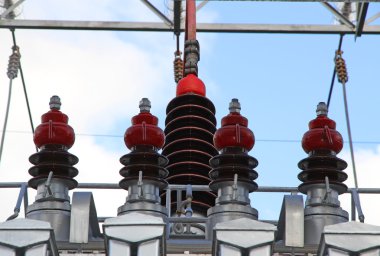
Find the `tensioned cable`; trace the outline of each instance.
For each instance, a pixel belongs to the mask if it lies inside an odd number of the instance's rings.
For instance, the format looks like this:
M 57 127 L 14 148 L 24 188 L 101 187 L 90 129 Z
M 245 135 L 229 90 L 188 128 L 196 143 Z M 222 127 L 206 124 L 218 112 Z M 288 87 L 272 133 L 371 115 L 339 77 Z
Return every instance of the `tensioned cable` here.
M 24 94 L 27 106 L 28 113 L 31 127 L 33 133 L 34 135 L 34 126 L 32 117 L 31 113 L 31 109 L 30 106 L 27 92 L 26 87 L 26 85 L 24 77 L 22 67 L 21 62 L 20 60 L 19 66 L 20 74 L 22 82 Z M 15 33 L 14 29 L 11 29 L 13 41 L 14 46 L 16 46 L 17 45 L 16 40 Z
M 334 67 L 331 83 L 329 92 L 328 97 L 327 104 L 327 108 L 329 108 L 330 103 L 333 90 L 336 74 L 336 70 L 335 67 Z M 340 38 L 338 46 L 338 51 L 342 50 L 341 49 L 344 34 L 340 34 Z
M 342 84 L 343 92 L 343 96 L 345 111 L 347 129 L 349 142 L 352 165 L 354 177 L 354 182 L 356 190 L 358 187 L 357 175 L 355 162 L 353 145 L 352 140 L 351 128 L 350 123 L 347 98 L 346 89 L 345 87 L 348 80 L 348 76 L 345 61 L 342 57 L 343 52 L 341 50 L 337 50 L 336 52 L 335 59 L 335 67 L 337 75 L 338 81 Z
M 10 79 L 9 84 L 9 86 L 8 97 L 6 110 L 5 117 L 4 121 L 2 134 L 0 146 L 0 164 L 1 162 L 2 155 L 4 143 L 6 130 L 8 118 L 9 113 L 10 105 L 12 90 L 12 83 L 13 79 Z
M 123 135 L 109 134 L 105 134 L 85 133 L 76 133 L 75 135 L 78 137 L 94 137 L 115 138 L 122 138 L 125 136 Z M 262 142 L 275 143 L 279 142 L 280 143 L 301 143 L 302 141 L 298 139 L 255 139 L 256 142 Z M 374 140 L 370 140 L 368 141 L 353 141 L 353 144 L 380 144 L 380 140 L 376 141 Z M 32 133 L 30 131 L 14 130 L 7 130 L 7 133 L 22 134 L 28 134 Z M 345 142 L 343 143 L 347 143 L 349 142 Z

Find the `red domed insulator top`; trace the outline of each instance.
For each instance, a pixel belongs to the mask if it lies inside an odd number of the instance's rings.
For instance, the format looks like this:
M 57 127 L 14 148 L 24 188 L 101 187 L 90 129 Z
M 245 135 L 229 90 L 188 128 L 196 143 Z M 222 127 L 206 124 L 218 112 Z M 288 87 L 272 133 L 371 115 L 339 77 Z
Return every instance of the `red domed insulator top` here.
M 197 94 L 203 96 L 207 95 L 206 94 L 206 89 L 204 84 L 202 80 L 199 79 L 196 75 L 192 74 L 188 74 L 178 82 L 176 93 L 176 96 L 185 95 L 183 94 L 192 93 Z
M 150 102 L 147 98 L 143 98 L 140 102 L 140 113 L 132 118 L 132 126 L 127 129 L 124 136 L 125 145 L 130 149 L 136 146 L 143 145 L 149 145 L 153 146 L 158 149 L 162 148 L 164 144 L 165 140 L 165 136 L 163 131 L 158 126 L 158 118 L 151 114 L 150 111 L 151 106 Z
M 302 139 L 302 146 L 305 152 L 308 153 L 315 150 L 331 150 L 337 154 L 342 150 L 343 146 L 343 139 L 340 133 L 336 129 L 336 123 L 332 120 L 327 117 L 328 110 L 326 105 L 324 102 L 320 102 L 317 107 L 317 118 L 309 122 L 309 130 L 304 135 Z
M 245 117 L 240 114 L 240 104 L 237 99 L 232 99 L 229 109 L 230 109 L 230 114 L 222 118 L 221 125 L 223 126 L 217 130 L 214 135 L 214 144 L 217 150 L 219 151 L 227 147 L 239 147 L 244 148 L 247 152 L 253 148 L 255 142 L 255 138 L 253 133 L 248 127 L 248 121 Z
M 71 148 L 74 143 L 75 139 L 75 134 L 73 129 L 68 123 L 68 116 L 60 111 L 61 102 L 59 96 L 52 96 L 49 103 L 50 107 L 50 111 L 42 115 L 41 119 L 42 123 L 36 128 L 34 135 L 34 142 L 37 147 L 40 148 L 45 145 L 52 144 L 65 146 L 67 149 Z

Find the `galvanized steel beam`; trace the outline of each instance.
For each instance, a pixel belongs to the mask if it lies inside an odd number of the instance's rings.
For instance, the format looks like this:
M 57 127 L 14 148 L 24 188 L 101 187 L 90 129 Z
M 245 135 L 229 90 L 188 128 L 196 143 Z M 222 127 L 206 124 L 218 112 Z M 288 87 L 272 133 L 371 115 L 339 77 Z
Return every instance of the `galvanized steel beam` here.
M 162 32 L 173 32 L 173 28 L 161 22 L 122 22 L 100 21 L 80 21 L 36 20 L 0 20 L 0 28 L 33 29 L 70 30 L 91 30 L 114 31 L 139 31 Z M 242 33 L 272 33 L 295 34 L 355 34 L 355 30 L 351 29 L 344 25 L 318 25 L 284 24 L 251 24 L 217 23 L 197 23 L 197 32 L 203 32 Z M 380 34 L 380 25 L 364 25 L 363 28 L 362 34 Z
M 355 37 L 360 37 L 363 33 L 363 29 L 365 22 L 367 12 L 369 4 L 370 3 L 358 3 L 358 10 L 357 23 L 356 28 Z

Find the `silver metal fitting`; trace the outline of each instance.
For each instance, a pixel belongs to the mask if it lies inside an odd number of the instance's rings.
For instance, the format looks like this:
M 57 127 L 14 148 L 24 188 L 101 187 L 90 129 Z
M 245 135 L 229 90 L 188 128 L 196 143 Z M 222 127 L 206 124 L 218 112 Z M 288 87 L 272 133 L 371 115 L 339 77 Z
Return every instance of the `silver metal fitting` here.
M 316 112 L 318 117 L 319 116 L 322 115 L 327 116 L 328 112 L 328 110 L 327 106 L 325 102 L 320 102 L 317 106 Z
M 229 105 L 229 109 L 230 113 L 240 113 L 241 107 L 240 102 L 237 100 L 239 99 L 233 98 L 230 103 Z
M 12 53 L 9 58 L 8 68 L 7 73 L 7 75 L 9 79 L 13 79 L 17 77 L 18 73 L 18 71 L 20 68 L 20 61 L 21 55 L 19 51 L 19 47 L 15 45 L 15 46 L 12 47 Z
M 61 105 L 61 101 L 59 97 L 60 96 L 58 96 L 55 95 L 51 97 L 50 100 L 49 104 L 50 108 L 51 109 L 60 110 Z
M 151 107 L 151 103 L 148 98 L 142 98 L 139 104 L 140 112 L 150 112 Z

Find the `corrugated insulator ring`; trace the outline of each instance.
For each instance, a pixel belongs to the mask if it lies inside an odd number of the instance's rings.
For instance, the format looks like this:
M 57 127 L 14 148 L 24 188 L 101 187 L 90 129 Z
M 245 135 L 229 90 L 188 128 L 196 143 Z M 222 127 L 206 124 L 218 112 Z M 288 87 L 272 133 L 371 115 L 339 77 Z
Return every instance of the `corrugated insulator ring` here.
M 219 155 L 215 156 L 210 160 L 210 164 L 213 169 L 209 173 L 210 178 L 213 180 L 210 184 L 210 188 L 214 191 L 218 191 L 218 183 L 229 181 L 234 181 L 234 175 L 237 174 L 238 176 L 238 181 L 241 182 L 247 183 L 249 188 L 249 192 L 252 192 L 256 190 L 258 186 L 254 181 L 258 177 L 258 173 L 254 169 L 258 166 L 258 161 L 254 157 L 250 156 L 244 151 L 240 148 L 225 148 L 223 152 Z
M 153 147 L 147 146 L 136 146 L 132 151 L 132 152 L 121 157 L 120 162 L 125 166 L 119 172 L 121 176 L 126 177 L 118 183 L 122 189 L 128 189 L 129 184 L 135 184 L 139 177 L 139 172 L 142 171 L 144 180 L 149 180 L 154 181 L 158 185 L 161 190 L 167 187 L 167 183 L 165 179 L 168 175 L 168 170 L 164 167 L 168 164 L 168 159 L 164 156 L 156 152 Z
M 329 150 L 319 150 L 317 151 L 313 151 L 310 156 L 302 160 L 298 163 L 298 167 L 303 171 L 298 174 L 298 179 L 303 182 L 298 188 L 301 193 L 307 193 L 307 188 L 310 186 L 308 185 L 325 183 L 325 177 L 328 177 L 330 185 L 331 183 L 340 195 L 341 194 L 347 191 L 347 186 L 343 182 L 347 179 L 348 175 L 342 171 L 347 167 L 347 163 L 343 160 L 337 157 Z
M 60 145 L 45 145 L 41 151 L 30 156 L 29 160 L 34 166 L 29 169 L 29 174 L 34 177 L 28 181 L 29 186 L 36 189 L 40 182 L 46 180 L 50 172 L 53 171 L 53 178 L 59 178 L 65 180 L 67 184 L 69 189 L 77 188 L 77 181 L 73 178 L 78 175 L 78 170 L 73 165 L 77 164 L 79 160 L 76 156 L 68 152 L 65 148 Z

